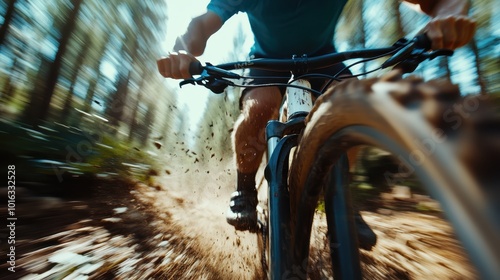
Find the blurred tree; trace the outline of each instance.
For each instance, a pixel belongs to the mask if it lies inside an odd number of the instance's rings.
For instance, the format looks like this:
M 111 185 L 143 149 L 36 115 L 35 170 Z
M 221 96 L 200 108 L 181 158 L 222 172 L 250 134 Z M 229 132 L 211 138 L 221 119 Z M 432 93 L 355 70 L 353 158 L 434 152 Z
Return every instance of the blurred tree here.
M 451 80 L 451 70 L 449 64 L 449 58 L 445 56 L 446 57 L 440 57 L 439 60 L 439 67 L 442 71 L 442 74 L 438 77 L 443 78 L 449 80 Z
M 149 102 L 147 106 L 146 113 L 145 118 L 144 116 L 144 121 L 141 125 L 141 127 L 143 131 L 142 136 L 143 136 L 140 141 L 141 142 L 141 146 L 146 146 L 147 142 L 147 141 L 150 137 L 152 130 L 153 122 L 155 121 L 157 110 L 157 105 L 159 105 L 155 102 Z
M 472 51 L 474 55 L 474 65 L 476 69 L 477 77 L 477 84 L 479 85 L 481 94 L 487 94 L 488 92 L 487 86 L 483 77 L 485 75 L 484 74 L 481 67 L 481 60 L 479 50 L 476 41 L 475 37 L 469 44 Z
M 84 66 L 84 62 L 91 48 L 87 46 L 90 37 L 90 33 L 85 33 L 80 36 L 81 40 L 73 40 L 79 42 L 79 46 L 73 46 L 73 51 L 77 51 L 76 59 L 72 66 L 71 74 L 69 78 L 70 85 L 64 102 L 62 111 L 59 119 L 64 120 L 68 120 L 70 116 L 72 105 L 73 107 L 73 97 L 75 94 L 74 90 L 78 79 L 79 74 Z
M 60 34 L 58 39 L 57 50 L 54 60 L 50 61 L 46 58 L 42 58 L 42 64 L 37 79 L 37 84 L 31 93 L 29 105 L 25 108 L 24 115 L 24 122 L 34 125 L 38 125 L 47 118 L 52 98 L 59 76 L 64 54 L 66 53 L 69 40 L 74 29 L 83 0 L 71 0 L 69 9 L 63 19 L 58 21 L 56 27 Z
M 15 77 L 16 69 L 17 69 L 19 64 L 19 60 L 18 58 L 14 58 L 12 65 L 8 70 L 9 75 L 7 77 L 6 81 L 4 82 L 4 86 L 2 92 L 3 92 L 2 97 L 6 103 L 10 102 L 11 99 L 14 95 L 14 86 L 12 82 L 13 78 Z
M 500 40 L 499 33 L 497 32 L 500 21 L 498 19 L 498 0 L 478 0 L 472 2 L 472 7 L 471 11 L 472 15 L 477 21 L 477 31 L 473 42 L 469 44 L 474 56 L 474 64 L 477 74 L 476 82 L 482 94 L 500 93 L 500 50 L 499 52 Z
M 398 39 L 403 37 L 407 34 L 405 34 L 403 28 L 402 15 L 400 10 L 401 2 L 398 0 L 392 0 L 390 1 L 392 12 L 393 10 L 395 20 L 395 24 L 393 36 L 395 38 L 391 38 L 394 40 L 398 40 Z
M 95 52 L 96 56 L 93 57 L 89 65 L 89 69 L 93 72 L 89 76 L 89 85 L 85 97 L 83 111 L 90 112 L 92 104 L 94 101 L 94 97 L 97 90 L 97 86 L 102 76 L 102 71 L 99 69 L 104 59 L 106 54 L 105 50 L 107 46 L 110 42 L 111 37 L 109 33 L 103 32 L 101 34 L 103 35 L 99 41 L 95 45 Z
M 135 131 L 137 128 L 138 124 L 141 120 L 138 120 L 139 107 L 140 105 L 143 100 L 145 91 L 142 90 L 144 84 L 146 79 L 144 78 L 139 81 L 138 90 L 139 88 L 138 93 L 136 97 L 132 106 L 132 114 L 130 119 L 129 140 L 132 141 L 136 135 Z
M 3 16 L 4 20 L 1 26 L 0 27 L 0 46 L 3 45 L 7 34 L 7 32 L 10 26 L 10 24 L 14 17 L 15 12 L 15 8 L 16 2 L 19 0 L 8 0 L 7 2 L 7 6 L 5 15 Z
M 148 67 L 144 67 L 145 64 L 154 65 L 155 68 L 150 67 L 151 70 L 156 68 L 155 61 L 151 59 L 150 52 L 151 45 L 158 45 L 158 29 L 150 23 L 160 21 L 161 15 L 156 10 L 154 6 L 160 2 L 159 0 L 145 2 L 139 1 L 133 1 L 128 5 L 120 5 L 128 16 L 124 16 L 121 23 L 123 26 L 122 32 L 124 41 L 119 53 L 122 64 L 119 69 L 118 76 L 116 83 L 116 91 L 108 104 L 107 113 L 110 118 L 110 123 L 115 126 L 126 120 L 127 113 L 129 119 L 133 108 L 127 107 L 127 103 L 130 98 L 130 90 L 129 88 L 131 84 L 142 84 L 136 80 L 143 79 L 150 75 L 155 75 L 157 72 L 149 71 L 136 76 L 135 69 L 138 68 L 148 69 Z
M 362 49 L 366 48 L 366 25 L 364 17 L 364 12 L 365 0 L 354 0 L 352 1 L 348 1 L 339 21 L 337 28 L 336 37 L 337 45 L 341 44 L 341 49 L 345 49 L 349 48 L 354 49 Z M 365 73 L 367 71 L 367 67 L 366 63 L 362 63 L 361 69 L 361 73 Z M 342 45 L 345 44 L 345 47 Z
M 4 18 L 8 23 L 4 22 L 2 26 L 6 31 L 3 43 L 0 48 L 3 59 L 0 60 L 1 69 L 3 69 L 4 85 L 2 88 L 4 94 L 1 100 L 6 106 L 11 107 L 7 110 L 2 110 L 2 113 L 10 112 L 7 116 L 10 118 L 16 118 L 19 110 L 21 110 L 23 105 L 17 98 L 24 99 L 25 91 L 32 88 L 34 83 L 32 79 L 32 75 L 35 68 L 34 66 L 41 61 L 38 57 L 38 52 L 34 51 L 39 45 L 39 38 L 44 36 L 40 29 L 35 18 L 27 15 L 32 3 L 28 1 L 16 1 L 15 6 L 15 10 L 10 20 Z M 8 18 L 9 11 L 10 6 L 5 8 L 4 16 Z

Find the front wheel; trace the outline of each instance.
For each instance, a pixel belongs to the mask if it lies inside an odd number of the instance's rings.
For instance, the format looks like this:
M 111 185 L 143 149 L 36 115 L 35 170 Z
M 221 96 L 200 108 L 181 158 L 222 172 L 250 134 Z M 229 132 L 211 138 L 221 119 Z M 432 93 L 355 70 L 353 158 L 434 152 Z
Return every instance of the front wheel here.
M 298 262 L 307 256 L 308 248 L 304 244 L 303 238 L 309 240 L 308 231 L 304 232 L 303 227 L 310 227 L 309 220 L 304 225 L 302 209 L 318 196 L 333 167 L 347 150 L 358 145 L 369 145 L 389 151 L 403 162 L 413 173 L 432 196 L 438 200 L 477 269 L 485 279 L 491 279 L 500 274 L 500 256 L 499 247 L 500 223 L 498 187 L 499 175 L 492 166 L 498 166 L 500 157 L 498 144 L 500 137 L 498 112 L 482 97 L 471 97 L 461 98 L 458 88 L 449 84 L 435 81 L 427 82 L 414 78 L 403 79 L 392 73 L 384 78 L 360 81 L 354 80 L 342 83 L 321 97 L 308 118 L 306 128 L 301 138 L 290 173 L 291 222 L 292 226 L 292 248 L 296 248 L 293 261 Z M 453 109 L 458 105 L 474 107 L 474 112 L 468 112 L 468 118 Z M 331 254 L 334 262 L 346 257 L 346 253 L 335 249 Z M 335 279 L 346 279 L 344 272 L 334 270 Z M 332 244 L 339 247 L 344 244 Z

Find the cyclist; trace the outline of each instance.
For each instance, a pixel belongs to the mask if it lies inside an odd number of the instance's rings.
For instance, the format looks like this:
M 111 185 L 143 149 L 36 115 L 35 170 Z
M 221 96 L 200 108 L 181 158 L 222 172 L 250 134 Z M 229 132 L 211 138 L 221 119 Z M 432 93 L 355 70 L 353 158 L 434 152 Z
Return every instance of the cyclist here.
M 290 58 L 293 54 L 313 56 L 334 52 L 333 38 L 337 21 L 347 0 L 265 0 L 211 0 L 205 13 L 192 19 L 185 34 L 177 38 L 173 53 L 158 61 L 159 72 L 166 78 L 185 79 L 191 77 L 188 70 L 191 62 L 197 61 L 196 56 L 203 54 L 208 38 L 221 28 L 225 21 L 238 12 L 246 12 L 254 35 L 254 44 L 249 54 L 255 58 Z M 233 140 L 237 171 L 237 183 L 236 190 L 231 196 L 230 206 L 227 215 L 227 221 L 237 229 L 243 230 L 255 227 L 257 218 L 256 211 L 257 199 L 255 176 L 265 149 L 264 129 L 268 120 L 277 115 L 285 89 L 276 87 L 262 87 L 244 90 L 240 100 L 241 114 L 235 125 Z M 475 22 L 467 16 L 470 4 L 468 0 L 408 0 L 408 2 L 419 5 L 422 11 L 432 17 L 425 29 L 434 49 L 454 49 L 464 45 L 472 38 L 475 30 Z M 376 236 L 357 213 L 356 218 L 358 229 L 358 238 L 363 249 L 370 249 L 376 242 Z M 285 82 L 289 79 L 280 79 L 284 74 L 251 69 L 249 76 L 271 76 L 280 77 L 273 81 L 256 79 L 250 82 L 254 84 L 274 82 Z M 321 71 L 325 73 L 336 73 L 344 67 L 339 65 Z M 311 80 L 312 87 L 318 89 L 323 85 L 316 80 Z

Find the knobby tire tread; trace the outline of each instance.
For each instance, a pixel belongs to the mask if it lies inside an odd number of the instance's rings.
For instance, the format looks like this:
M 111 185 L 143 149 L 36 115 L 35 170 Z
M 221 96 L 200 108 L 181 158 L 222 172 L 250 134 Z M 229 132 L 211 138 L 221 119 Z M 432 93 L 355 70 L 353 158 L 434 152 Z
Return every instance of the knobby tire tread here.
M 486 277 L 499 273 L 498 268 L 492 266 L 499 263 L 500 255 L 490 248 L 500 248 L 497 236 L 500 232 L 499 205 L 499 173 L 496 169 L 500 163 L 500 120 L 498 106 L 485 95 L 462 96 L 457 86 L 443 80 L 424 81 L 415 77 L 404 78 L 397 72 L 391 72 L 380 78 L 361 80 L 347 80 L 331 88 L 317 100 L 313 109 L 306 120 L 306 127 L 301 136 L 290 172 L 289 182 L 292 224 L 292 230 L 300 221 L 299 211 L 305 196 L 317 196 L 331 167 L 341 155 L 354 146 L 366 144 L 389 150 L 402 158 L 405 163 L 413 167 L 422 184 L 433 189 L 429 190 L 443 205 L 445 211 L 460 236 L 461 231 L 478 237 L 471 241 L 461 239 L 478 269 Z M 296 233 L 292 238 L 292 248 L 295 241 L 303 237 Z M 476 206 L 483 205 L 485 209 Z

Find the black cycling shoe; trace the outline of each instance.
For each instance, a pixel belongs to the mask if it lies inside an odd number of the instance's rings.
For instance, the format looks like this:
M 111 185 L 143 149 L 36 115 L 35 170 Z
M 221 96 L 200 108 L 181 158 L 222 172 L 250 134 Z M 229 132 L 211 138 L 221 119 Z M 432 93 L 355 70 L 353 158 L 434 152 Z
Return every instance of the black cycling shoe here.
M 357 230 L 357 235 L 360 249 L 361 248 L 370 251 L 377 241 L 377 237 L 373 230 L 369 227 L 369 226 L 362 218 L 359 212 L 354 213 L 354 220 Z
M 257 222 L 257 216 L 256 207 L 258 203 L 257 195 L 257 191 L 255 190 L 249 190 L 237 191 L 231 194 L 230 205 L 226 215 L 226 219 L 229 224 L 235 227 L 236 230 L 254 230 L 258 227 Z

